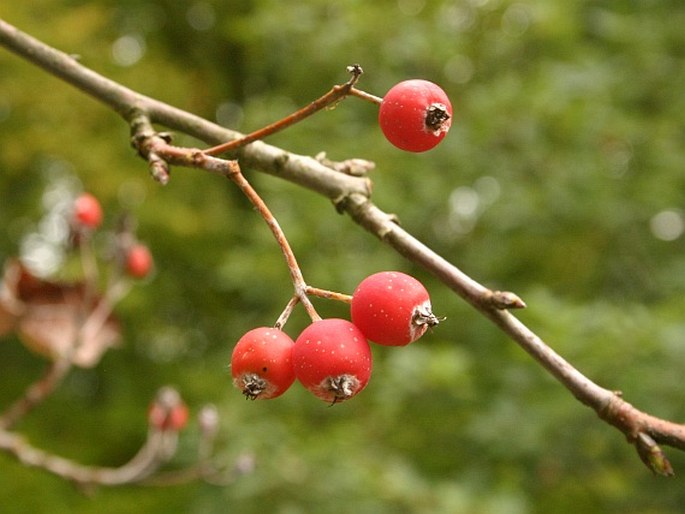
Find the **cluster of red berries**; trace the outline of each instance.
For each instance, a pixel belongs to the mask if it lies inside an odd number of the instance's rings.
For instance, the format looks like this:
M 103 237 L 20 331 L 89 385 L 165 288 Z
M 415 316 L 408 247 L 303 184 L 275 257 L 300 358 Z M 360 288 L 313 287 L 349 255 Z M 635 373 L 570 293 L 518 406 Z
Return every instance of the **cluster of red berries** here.
M 72 215 L 72 225 L 77 233 L 89 232 L 95 230 L 102 224 L 103 218 L 103 211 L 100 203 L 96 197 L 89 193 L 83 193 L 76 198 L 73 204 Z M 127 274 L 132 277 L 141 279 L 145 277 L 152 271 L 154 262 L 152 255 L 148 247 L 141 243 L 133 241 L 125 246 L 123 254 L 123 266 Z
M 422 79 L 411 79 L 399 83 L 392 87 L 382 99 L 379 112 L 379 122 L 381 130 L 390 143 L 403 150 L 414 152 L 424 152 L 436 146 L 446 135 L 450 128 L 453 113 L 451 104 L 446 94 L 440 87 L 433 83 Z
M 372 369 L 372 356 L 369 341 L 386 346 L 404 346 L 420 338 L 429 328 L 438 324 L 439 320 L 433 313 L 428 292 L 418 280 L 401 272 L 379 272 L 363 280 L 353 293 L 351 303 L 351 322 L 343 319 L 331 318 L 313 322 L 294 341 L 279 328 L 262 327 L 253 329 L 241 337 L 233 349 L 231 364 L 233 383 L 248 399 L 271 399 L 281 395 L 297 380 L 318 398 L 330 403 L 342 402 L 358 394 L 368 383 Z

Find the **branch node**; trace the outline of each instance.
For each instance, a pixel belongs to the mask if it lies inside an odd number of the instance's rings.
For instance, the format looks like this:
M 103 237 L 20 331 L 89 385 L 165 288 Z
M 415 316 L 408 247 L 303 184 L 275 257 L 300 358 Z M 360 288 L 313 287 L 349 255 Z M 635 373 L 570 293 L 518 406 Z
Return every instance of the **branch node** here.
M 491 291 L 486 295 L 485 302 L 489 305 L 499 310 L 522 309 L 527 307 L 526 303 L 517 295 L 515 293 L 507 291 Z
M 343 161 L 333 161 L 327 158 L 326 152 L 322 151 L 313 158 L 325 166 L 343 174 L 359 177 L 363 177 L 367 176 L 369 172 L 375 169 L 375 163 L 366 159 L 354 158 L 347 159 Z
M 166 161 L 153 152 L 150 152 L 147 157 L 149 170 L 151 175 L 154 180 L 162 185 L 167 185 L 170 179 L 170 167 Z
M 165 142 L 168 144 L 171 144 L 173 140 L 173 136 L 171 132 L 157 132 L 155 135 L 160 138 Z
M 635 445 L 639 456 L 643 463 L 655 474 L 670 477 L 675 475 L 674 471 L 668 459 L 663 451 L 653 438 L 644 432 L 640 432 L 635 441 Z
M 131 144 L 137 151 L 140 156 L 147 160 L 149 171 L 153 179 L 162 185 L 166 185 L 170 179 L 170 168 L 168 162 L 153 150 L 154 143 L 153 139 L 157 137 L 166 144 L 170 144 L 172 140 L 172 136 L 170 132 L 156 132 L 153 127 L 148 115 L 142 111 L 136 110 L 130 114 L 129 120 L 131 135 Z
M 325 175 L 305 164 L 306 174 L 298 166 L 300 159 L 288 161 L 289 153 L 273 159 L 277 148 L 266 145 L 245 153 L 253 167 L 274 174 L 283 174 L 286 179 L 335 198 L 337 210 L 346 211 L 355 222 L 387 243 L 399 253 L 434 273 L 439 279 L 492 321 L 526 351 L 584 404 L 593 408 L 601 419 L 618 428 L 636 448 L 642 459 L 653 472 L 667 476 L 673 475 L 672 467 L 657 444 L 662 444 L 685 450 L 685 426 L 652 416 L 638 410 L 621 398 L 619 393 L 606 390 L 584 376 L 506 309 L 525 307 L 521 299 L 510 293 L 492 293 L 395 224 L 396 220 L 373 205 L 370 199 L 370 191 L 347 177 L 333 175 L 342 186 L 329 187 L 330 174 Z M 203 160 L 182 148 L 159 148 L 169 144 L 168 135 L 155 133 L 151 120 L 208 142 L 231 139 L 235 141 L 203 151 L 207 157 L 235 149 L 283 129 L 320 110 L 335 104 L 346 96 L 356 96 L 379 105 L 383 99 L 356 89 L 354 85 L 362 71 L 356 64 L 347 68 L 352 75 L 347 83 L 334 87 L 322 97 L 289 116 L 247 136 L 225 129 L 120 85 L 76 63 L 76 58 L 48 46 L 0 19 L 0 44 L 88 94 L 122 115 L 130 123 L 133 145 L 144 158 L 155 160 L 153 176 L 168 180 L 168 166 L 194 166 L 225 175 L 241 184 L 239 169 L 234 162 Z M 101 483 L 111 485 L 131 482 L 151 473 L 168 453 L 164 447 L 175 447 L 177 434 L 156 431 L 137 456 L 120 468 L 93 468 L 83 467 L 32 447 L 17 435 L 7 430 L 8 421 L 5 416 L 4 427 L 0 426 L 0 450 L 10 453 L 29 466 L 38 466 L 77 483 Z M 306 299 L 305 284 L 291 250 L 284 239 L 280 243 L 288 261 L 299 302 Z M 283 235 L 265 208 L 263 215 L 279 239 Z
M 339 214 L 343 214 L 347 211 L 350 200 L 350 195 L 346 193 L 343 193 L 337 197 L 332 199 L 332 202 L 336 210 Z
M 290 154 L 283 152 L 273 159 L 273 168 L 276 172 L 280 173 L 286 165 L 290 158 Z

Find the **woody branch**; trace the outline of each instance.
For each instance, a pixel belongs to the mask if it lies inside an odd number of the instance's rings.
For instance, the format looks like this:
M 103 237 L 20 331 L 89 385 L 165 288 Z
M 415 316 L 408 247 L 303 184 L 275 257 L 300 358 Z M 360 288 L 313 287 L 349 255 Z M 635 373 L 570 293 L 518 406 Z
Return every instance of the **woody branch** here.
M 312 157 L 295 154 L 258 140 L 234 150 L 233 156 L 242 166 L 274 175 L 309 189 L 330 199 L 339 211 L 347 213 L 354 221 L 409 260 L 425 268 L 492 322 L 527 352 L 580 401 L 594 410 L 600 418 L 619 429 L 636 448 L 642 460 L 654 472 L 669 476 L 674 472 L 658 444 L 662 444 L 685 450 L 685 426 L 657 418 L 637 409 L 621 398 L 620 394 L 601 387 L 586 377 L 547 345 L 543 340 L 511 313 L 510 309 L 524 306 L 523 302 L 513 293 L 493 291 L 474 280 L 399 226 L 394 217 L 378 208 L 371 200 L 371 184 L 367 179 L 343 174 Z M 102 76 L 80 64 L 66 54 L 46 45 L 0 20 L 0 44 L 78 88 L 116 111 L 129 123 L 142 113 L 149 121 L 186 134 L 212 145 L 217 145 L 242 138 L 242 134 L 226 129 L 192 114 L 136 92 Z M 162 162 L 214 171 L 215 161 L 186 159 L 200 154 L 202 150 L 173 148 L 165 138 L 157 138 L 152 156 Z M 137 145 L 140 149 L 147 138 L 140 138 Z

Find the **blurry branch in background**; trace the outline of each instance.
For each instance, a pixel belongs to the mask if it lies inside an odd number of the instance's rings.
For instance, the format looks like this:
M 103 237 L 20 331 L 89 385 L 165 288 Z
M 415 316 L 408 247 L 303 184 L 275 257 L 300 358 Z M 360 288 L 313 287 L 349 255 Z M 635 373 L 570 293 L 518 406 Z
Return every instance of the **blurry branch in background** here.
M 204 480 L 213 484 L 228 485 L 239 475 L 252 471 L 253 465 L 251 457 L 246 455 L 238 458 L 233 469 L 225 470 L 217 467 L 213 460 L 213 445 L 218 423 L 215 409 L 209 405 L 200 412 L 201 441 L 197 462 L 186 469 L 163 472 L 158 471 L 176 454 L 180 429 L 187 419 L 187 409 L 177 391 L 167 386 L 160 389 L 151 405 L 149 415 L 149 429 L 146 441 L 135 455 L 126 463 L 117 467 L 86 466 L 35 447 L 15 432 L 0 428 L 0 449 L 14 456 L 24 465 L 43 469 L 81 486 L 113 486 L 139 483 L 145 485 L 172 485 L 195 480 Z
M 668 476 L 674 473 L 659 444 L 685 450 L 685 426 L 657 418 L 639 410 L 623 400 L 620 393 L 603 388 L 590 380 L 554 351 L 539 337 L 512 314 L 511 310 L 525 307 L 524 302 L 511 292 L 492 291 L 471 278 L 399 226 L 395 216 L 381 210 L 371 200 L 371 183 L 369 179 L 340 172 L 340 167 L 324 159 L 294 154 L 258 140 L 233 149 L 230 156 L 244 168 L 253 168 L 279 177 L 316 192 L 330 199 L 338 211 L 349 215 L 354 221 L 409 260 L 423 267 L 491 321 L 527 352 L 581 402 L 595 411 L 600 418 L 620 430 L 635 447 L 642 461 L 655 473 Z M 150 129 L 154 123 L 192 136 L 210 145 L 220 145 L 241 139 L 243 135 L 129 89 L 88 69 L 66 54 L 46 45 L 0 20 L 0 44 L 18 55 L 73 85 L 119 113 L 132 127 L 134 146 L 148 162 L 153 176 L 163 183 L 169 179 L 169 165 L 199 168 L 214 173 L 231 166 L 231 161 L 211 156 L 199 149 L 174 147 L 167 133 L 156 133 Z M 351 158 L 350 162 L 369 162 Z
M 196 461 L 187 468 L 171 472 L 161 472 L 160 468 L 175 456 L 178 445 L 179 432 L 187 425 L 189 412 L 179 393 L 171 387 L 161 387 L 148 408 L 148 439 L 132 459 L 118 467 L 87 466 L 40 449 L 30 444 L 13 428 L 57 390 L 74 366 L 89 368 L 97 365 L 108 349 L 115 345 L 120 337 L 119 322 L 111 315 L 115 305 L 130 289 L 131 282 L 122 275 L 116 265 L 103 295 L 98 292 L 96 279 L 99 275 L 98 263 L 92 251 L 90 232 L 84 230 L 70 235 L 80 249 L 85 279 L 79 282 L 55 282 L 36 277 L 15 258 L 7 262 L 0 286 L 0 336 L 14 331 L 28 349 L 49 359 L 50 363 L 43 375 L 27 387 L 24 393 L 0 414 L 0 449 L 28 466 L 41 468 L 80 485 L 118 485 L 136 483 L 155 485 L 177 484 L 193 480 L 204 480 L 211 483 L 228 484 L 240 474 L 251 471 L 250 456 L 241 457 L 233 470 L 224 470 L 216 465 L 214 447 L 219 422 L 215 407 L 205 406 L 198 415 L 199 433 L 198 455 Z M 133 234 L 123 231 L 117 239 L 130 240 Z

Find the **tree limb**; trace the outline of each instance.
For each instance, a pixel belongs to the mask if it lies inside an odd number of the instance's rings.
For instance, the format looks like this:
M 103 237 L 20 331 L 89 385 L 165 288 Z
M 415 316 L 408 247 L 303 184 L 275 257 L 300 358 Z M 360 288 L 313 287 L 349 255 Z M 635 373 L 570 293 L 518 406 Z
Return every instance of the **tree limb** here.
M 471 278 L 399 226 L 394 217 L 378 208 L 371 200 L 371 184 L 367 179 L 339 173 L 315 158 L 295 154 L 258 140 L 237 150 L 232 156 L 246 166 L 274 175 L 314 191 L 332 200 L 339 211 L 347 213 L 354 221 L 409 260 L 423 267 L 485 316 L 525 350 L 580 401 L 595 411 L 600 418 L 619 429 L 636 448 L 640 457 L 653 472 L 664 475 L 673 475 L 673 469 L 657 444 L 663 444 L 685 450 L 685 426 L 660 419 L 640 411 L 622 399 L 619 393 L 603 388 L 586 377 L 553 350 L 508 310 L 525 305 L 513 293 L 492 291 Z M 133 91 L 90 70 L 68 55 L 46 45 L 0 20 L 0 44 L 24 58 L 73 85 L 114 110 L 130 123 L 141 114 L 152 122 L 189 135 L 213 145 L 240 138 L 242 134 L 224 128 L 194 115 Z M 216 171 L 199 161 L 191 158 L 202 150 L 174 148 L 162 138 L 158 138 L 142 152 L 146 158 L 150 157 L 150 148 L 154 148 L 153 155 L 167 162 Z M 156 134 L 147 133 L 135 143 L 138 149 L 144 148 Z

